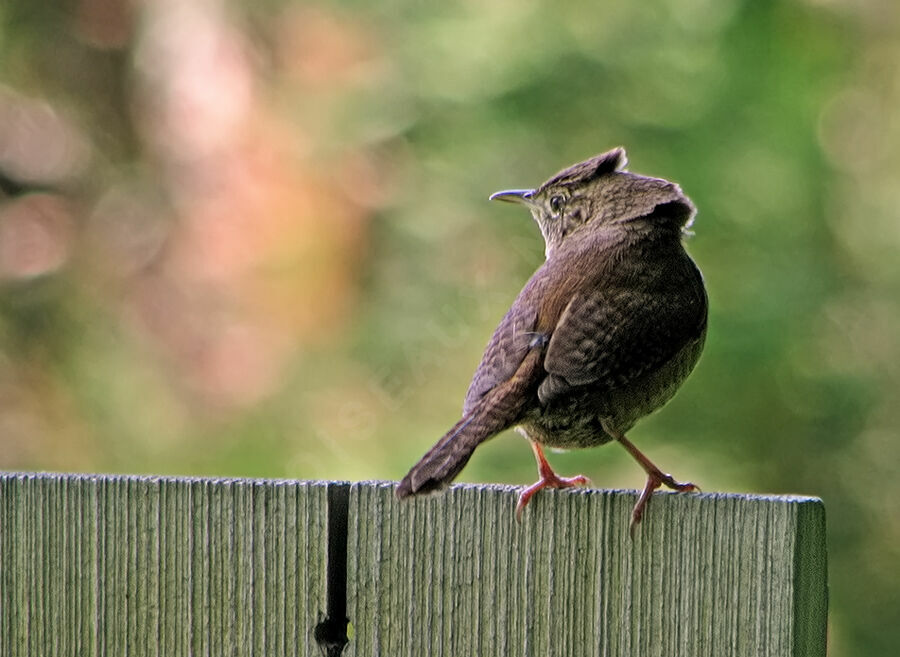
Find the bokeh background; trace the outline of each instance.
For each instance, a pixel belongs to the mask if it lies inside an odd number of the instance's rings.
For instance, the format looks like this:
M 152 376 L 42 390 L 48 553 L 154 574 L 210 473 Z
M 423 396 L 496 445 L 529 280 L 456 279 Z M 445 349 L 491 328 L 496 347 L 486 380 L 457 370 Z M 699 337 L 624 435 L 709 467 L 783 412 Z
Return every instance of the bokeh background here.
M 709 490 L 812 494 L 824 498 L 828 510 L 831 602 L 830 654 L 888 656 L 900 642 L 900 393 L 900 5 L 890 0 L 661 0 L 650 2 L 318 2 L 191 0 L 5 0 L 0 7 L 0 468 L 340 479 L 397 478 L 456 419 L 469 378 L 493 327 L 542 257 L 541 237 L 525 211 L 485 200 L 497 189 L 536 185 L 563 166 L 614 146 L 627 146 L 632 170 L 678 181 L 701 209 L 688 247 L 706 274 L 711 302 L 709 339 L 698 369 L 669 406 L 634 429 L 631 437 L 666 469 Z M 525 442 L 510 433 L 480 448 L 461 480 L 531 483 L 535 467 Z M 644 477 L 621 449 L 612 448 L 550 457 L 561 473 L 585 472 L 600 486 L 638 488 Z

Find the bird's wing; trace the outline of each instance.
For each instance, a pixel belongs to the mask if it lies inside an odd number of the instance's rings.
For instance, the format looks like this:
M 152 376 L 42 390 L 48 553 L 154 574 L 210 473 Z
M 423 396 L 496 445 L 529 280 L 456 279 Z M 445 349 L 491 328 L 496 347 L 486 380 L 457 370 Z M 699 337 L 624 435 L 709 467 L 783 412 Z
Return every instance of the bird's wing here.
M 463 410 L 464 415 L 468 414 L 477 402 L 498 385 L 510 379 L 516 372 L 524 360 L 535 337 L 534 332 L 537 319 L 537 311 L 529 306 L 517 300 L 500 322 L 486 348 L 480 364 L 474 375 L 466 395 Z
M 662 365 L 691 341 L 699 338 L 706 324 L 706 297 L 692 285 L 689 277 L 700 274 L 688 260 L 684 271 L 666 272 L 661 275 L 659 284 L 650 286 L 646 292 L 636 292 L 636 286 L 614 281 L 612 285 L 582 289 L 574 294 L 559 319 L 548 344 L 544 365 L 548 375 L 539 390 L 540 400 L 545 404 L 575 387 L 590 384 L 610 389 L 619 387 Z

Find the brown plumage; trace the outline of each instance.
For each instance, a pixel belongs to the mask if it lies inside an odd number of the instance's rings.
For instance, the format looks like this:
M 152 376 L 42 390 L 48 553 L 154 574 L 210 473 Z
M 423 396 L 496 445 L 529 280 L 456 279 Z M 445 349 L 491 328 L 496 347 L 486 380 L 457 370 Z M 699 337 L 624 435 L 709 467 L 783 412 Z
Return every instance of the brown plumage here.
M 478 445 L 507 428 L 516 427 L 532 442 L 542 479 L 521 493 L 517 509 L 520 513 L 532 495 L 544 487 L 564 487 L 587 483 L 583 476 L 566 479 L 555 476 L 540 447 L 583 448 L 618 440 L 646 470 L 649 479 L 632 515 L 637 524 L 652 491 L 663 484 L 676 490 L 695 490 L 694 484 L 679 483 L 652 464 L 624 435 L 639 419 L 667 403 L 696 364 L 703 346 L 707 323 L 707 300 L 701 274 L 682 247 L 682 237 L 696 210 L 675 183 L 625 172 L 625 151 L 618 148 L 567 168 L 536 189 L 499 192 L 490 198 L 522 203 L 530 209 L 545 239 L 547 259 L 525 286 L 493 334 L 465 398 L 462 419 L 412 468 L 396 489 L 399 498 L 444 488 L 458 475 Z

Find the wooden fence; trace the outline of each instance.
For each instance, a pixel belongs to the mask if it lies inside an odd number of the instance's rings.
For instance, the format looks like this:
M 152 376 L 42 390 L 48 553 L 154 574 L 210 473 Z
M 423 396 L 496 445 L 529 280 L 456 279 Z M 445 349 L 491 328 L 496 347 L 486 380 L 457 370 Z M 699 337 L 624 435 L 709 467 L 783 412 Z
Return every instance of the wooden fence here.
M 3 657 L 110 656 L 428 656 L 628 656 L 825 656 L 827 610 L 824 508 L 815 498 L 701 494 L 657 494 L 632 540 L 627 532 L 634 491 L 575 490 L 540 493 L 518 523 L 514 515 L 515 489 L 495 486 L 455 486 L 443 495 L 407 502 L 395 501 L 392 484 L 0 473 L 0 653 Z

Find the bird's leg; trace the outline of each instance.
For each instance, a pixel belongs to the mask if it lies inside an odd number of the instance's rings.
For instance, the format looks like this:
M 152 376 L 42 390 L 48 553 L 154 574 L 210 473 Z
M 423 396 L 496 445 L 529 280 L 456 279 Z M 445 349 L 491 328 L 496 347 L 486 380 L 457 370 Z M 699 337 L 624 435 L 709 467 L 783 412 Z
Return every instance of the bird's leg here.
M 644 488 L 632 512 L 631 529 L 633 535 L 634 528 L 641 520 L 645 508 L 649 501 L 654 490 L 663 485 L 675 491 L 682 492 L 699 491 L 700 487 L 690 482 L 678 482 L 669 474 L 663 472 L 630 441 L 621 433 L 604 426 L 604 430 L 616 439 L 641 466 L 647 474 L 648 478 Z
M 520 493 L 516 507 L 516 516 L 520 521 L 522 512 L 534 494 L 545 488 L 555 488 L 559 489 L 580 486 L 589 485 L 590 481 L 583 475 L 579 475 L 569 478 L 560 477 L 555 473 L 543 454 L 543 450 L 537 442 L 530 440 L 531 445 L 537 462 L 540 480 L 525 489 Z

